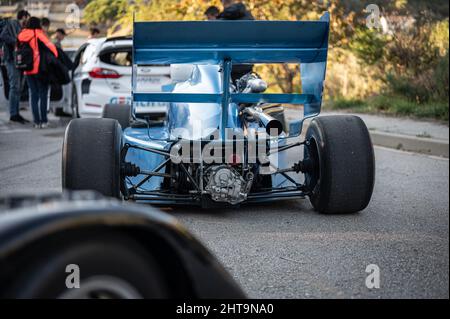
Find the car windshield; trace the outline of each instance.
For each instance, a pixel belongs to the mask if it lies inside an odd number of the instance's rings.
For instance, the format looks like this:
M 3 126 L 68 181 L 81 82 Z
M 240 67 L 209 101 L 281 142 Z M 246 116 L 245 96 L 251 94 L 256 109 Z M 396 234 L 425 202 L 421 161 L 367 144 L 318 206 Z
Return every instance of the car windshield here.
M 89 44 L 91 45 L 88 45 L 82 55 L 81 60 L 81 64 L 86 64 L 89 59 L 93 57 L 96 51 L 96 46 L 93 44 Z
M 128 67 L 132 65 L 132 58 L 131 47 L 120 47 L 116 48 L 109 48 L 101 52 L 99 57 L 102 62 L 105 63 L 116 66 L 124 66 Z

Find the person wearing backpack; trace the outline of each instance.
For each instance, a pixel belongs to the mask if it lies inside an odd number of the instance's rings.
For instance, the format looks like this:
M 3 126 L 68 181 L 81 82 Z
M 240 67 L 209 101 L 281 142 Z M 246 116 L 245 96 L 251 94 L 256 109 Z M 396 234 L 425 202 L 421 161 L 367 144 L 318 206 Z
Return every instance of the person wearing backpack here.
M 222 0 L 223 10 L 221 13 L 219 13 L 216 19 L 219 20 L 255 20 L 251 13 L 242 2 L 238 2 L 234 0 Z M 231 75 L 232 80 L 234 84 L 238 80 L 243 76 L 253 71 L 253 65 L 249 64 L 233 64 Z
M 30 95 L 30 102 L 33 115 L 34 127 L 37 128 L 44 128 L 48 127 L 47 110 L 49 83 L 38 75 L 45 70 L 40 69 L 41 59 L 41 55 L 39 45 L 46 47 L 55 57 L 58 57 L 58 52 L 56 47 L 47 37 L 41 27 L 40 19 L 36 17 L 31 17 L 28 21 L 27 26 L 18 34 L 18 42 L 16 52 L 16 66 L 19 65 L 24 71 L 28 84 Z M 31 49 L 32 55 L 31 66 L 29 62 L 27 44 Z M 22 54 L 22 58 L 18 59 L 19 54 Z
M 21 71 L 16 68 L 15 63 L 14 51 L 17 40 L 17 36 L 22 28 L 27 22 L 30 16 L 28 12 L 24 10 L 20 10 L 17 15 L 17 20 L 6 19 L 2 21 L 2 26 L 0 29 L 0 38 L 3 63 L 6 68 L 9 86 L 9 96 L 8 94 L 10 117 L 10 121 L 24 124 L 30 121 L 22 117 L 19 112 L 19 107 L 21 92 Z

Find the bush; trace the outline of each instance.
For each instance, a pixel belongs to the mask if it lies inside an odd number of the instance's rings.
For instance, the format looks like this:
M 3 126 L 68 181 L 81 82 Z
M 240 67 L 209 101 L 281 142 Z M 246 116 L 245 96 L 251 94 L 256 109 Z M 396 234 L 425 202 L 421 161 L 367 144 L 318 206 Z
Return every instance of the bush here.
M 365 102 L 359 99 L 352 99 L 338 98 L 328 102 L 332 107 L 334 109 L 340 110 L 351 109 L 355 110 L 354 109 L 363 107 L 367 104 Z
M 396 76 L 392 74 L 388 74 L 386 78 L 386 82 L 388 83 L 388 92 L 397 95 L 403 96 L 411 102 L 415 102 L 420 103 L 426 102 L 430 99 L 432 92 L 422 83 L 416 83 L 419 82 L 427 82 L 425 81 L 420 81 L 418 77 L 411 78 L 404 76 Z M 423 75 L 422 79 L 426 77 Z
M 422 73 L 415 76 L 400 76 L 392 74 L 388 74 L 386 78 L 387 86 L 387 92 L 391 94 L 403 96 L 409 101 L 418 103 L 418 104 L 430 102 L 446 102 L 449 97 L 449 56 L 448 53 L 445 57 L 441 57 L 434 68 L 422 71 Z
M 351 51 L 355 53 L 361 61 L 369 65 L 374 65 L 379 62 L 382 58 L 384 54 L 384 49 L 386 45 L 387 41 L 387 37 L 383 35 L 378 31 L 374 29 L 360 28 L 356 30 L 354 35 L 349 45 Z
M 447 121 L 449 120 L 449 107 L 448 102 L 435 102 L 419 103 L 409 100 L 402 96 L 386 95 L 377 95 L 364 100 L 354 99 L 346 99 L 342 98 L 326 101 L 324 108 L 336 110 L 345 110 L 354 112 L 379 113 L 393 115 L 411 116 L 419 118 L 432 118 Z
M 441 58 L 437 66 L 433 75 L 433 81 L 435 84 L 435 89 L 433 98 L 437 100 L 448 101 L 449 97 L 449 54 L 448 51 L 445 57 Z
M 448 71 L 449 65 L 448 43 L 449 39 L 448 25 L 448 19 L 436 22 L 427 21 L 424 25 L 417 24 L 415 29 L 397 32 L 394 39 L 386 48 L 386 61 L 392 63 L 392 68 L 386 77 L 387 90 L 388 94 L 403 96 L 411 102 L 415 102 L 419 104 L 431 102 L 442 102 L 437 105 L 445 104 L 449 96 L 449 75 Z

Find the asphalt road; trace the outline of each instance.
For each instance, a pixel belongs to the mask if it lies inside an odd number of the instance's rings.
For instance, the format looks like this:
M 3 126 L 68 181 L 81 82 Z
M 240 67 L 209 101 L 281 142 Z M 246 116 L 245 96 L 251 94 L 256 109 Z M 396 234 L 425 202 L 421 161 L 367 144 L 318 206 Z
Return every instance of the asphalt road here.
M 376 147 L 377 173 L 373 200 L 365 211 L 352 215 L 327 216 L 314 212 L 307 200 L 294 200 L 272 204 L 245 206 L 238 209 L 206 210 L 180 208 L 168 210 L 183 222 L 197 237 L 201 239 L 222 262 L 250 297 L 265 298 L 449 298 L 449 160 L 385 149 Z M 6 124 L 4 114 L 0 112 L 0 195 L 36 192 L 61 191 L 60 178 L 60 152 L 65 123 L 52 119 L 53 129 L 34 130 L 30 127 Z M 365 284 L 367 274 L 365 270 L 368 264 L 376 264 L 380 270 L 380 289 L 368 289 Z

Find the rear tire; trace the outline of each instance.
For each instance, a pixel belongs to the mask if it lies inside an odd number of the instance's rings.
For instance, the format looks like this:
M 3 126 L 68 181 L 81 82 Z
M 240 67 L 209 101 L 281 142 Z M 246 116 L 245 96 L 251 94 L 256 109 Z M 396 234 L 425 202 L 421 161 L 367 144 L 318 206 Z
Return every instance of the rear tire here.
M 122 130 L 124 130 L 128 127 L 130 126 L 131 110 L 131 106 L 127 104 L 122 105 L 120 104 L 106 104 L 104 108 L 103 109 L 102 117 L 105 118 L 109 118 L 117 120 L 121 126 Z
M 120 171 L 120 155 L 122 144 L 122 132 L 119 124 L 116 120 L 110 119 L 73 119 L 66 129 L 63 145 L 62 158 L 62 184 L 63 188 L 71 190 L 95 190 L 106 196 L 120 198 L 120 186 L 121 182 Z
M 312 169 L 305 174 L 305 182 L 310 194 L 310 200 L 316 211 L 329 214 L 340 213 L 354 213 L 365 209 L 369 203 L 372 195 L 375 175 L 375 164 L 373 147 L 368 129 L 362 120 L 356 116 L 324 116 L 315 118 L 310 124 L 306 134 L 306 139 L 309 143 L 305 148 L 304 159 L 311 159 Z

